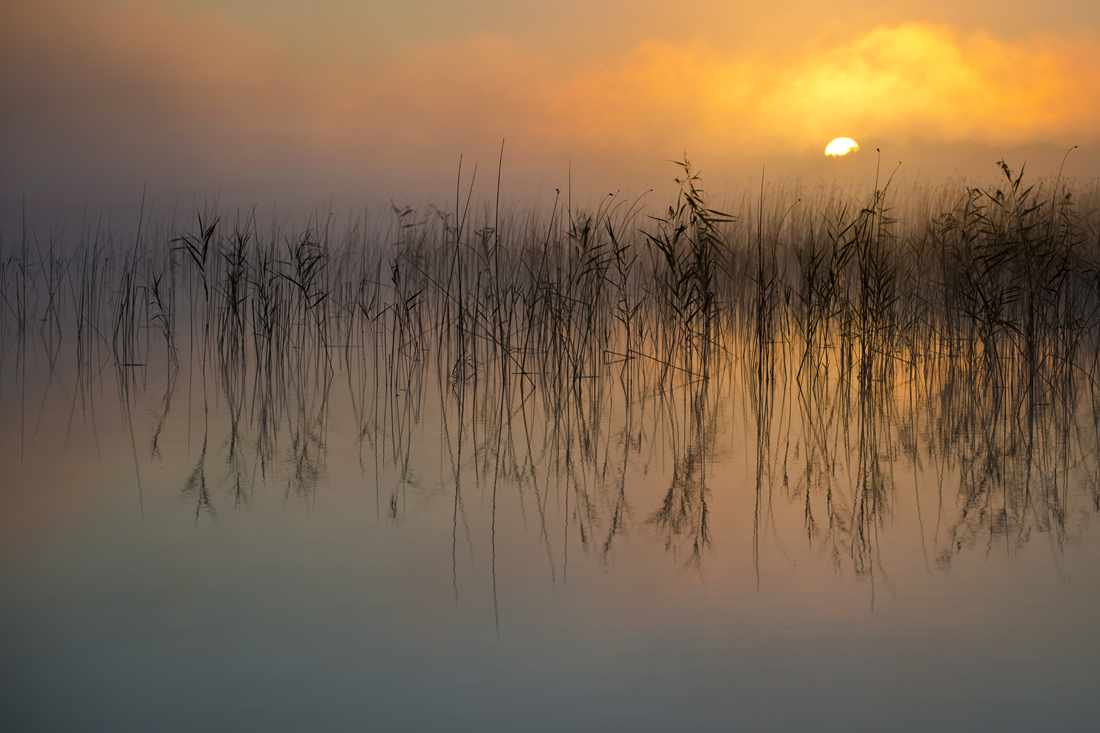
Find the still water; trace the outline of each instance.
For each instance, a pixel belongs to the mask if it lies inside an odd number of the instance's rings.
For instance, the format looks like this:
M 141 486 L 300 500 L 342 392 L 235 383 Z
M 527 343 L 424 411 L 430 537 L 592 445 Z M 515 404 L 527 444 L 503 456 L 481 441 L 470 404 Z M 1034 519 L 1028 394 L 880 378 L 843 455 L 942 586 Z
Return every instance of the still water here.
M 1096 534 L 1100 473 L 1095 402 L 1091 390 L 1058 400 L 1002 394 L 959 370 L 929 378 L 901 371 L 870 390 L 837 375 L 799 381 L 781 353 L 769 368 L 736 360 L 706 381 L 688 373 L 660 380 L 640 360 L 617 362 L 555 394 L 553 384 L 488 368 L 472 375 L 430 353 L 395 358 L 392 349 L 333 348 L 330 360 L 274 379 L 182 349 L 175 364 L 161 356 L 134 367 L 88 358 L 84 369 L 58 368 L 72 343 L 36 336 L 5 352 L 1 375 L 0 716 L 5 730 L 1093 730 L 1100 715 L 1100 541 Z

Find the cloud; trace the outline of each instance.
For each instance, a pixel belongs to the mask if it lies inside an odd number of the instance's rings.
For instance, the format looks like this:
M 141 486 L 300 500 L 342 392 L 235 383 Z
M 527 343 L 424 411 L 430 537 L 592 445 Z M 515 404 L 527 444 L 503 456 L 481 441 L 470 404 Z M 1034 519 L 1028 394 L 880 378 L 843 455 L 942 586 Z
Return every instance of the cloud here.
M 1089 60 L 1097 58 L 1100 47 L 1092 40 L 1042 36 L 1024 41 L 1002 41 L 980 31 L 964 37 L 943 26 L 911 23 L 898 26 L 877 28 L 848 44 L 810 51 L 800 62 L 777 75 L 772 92 L 760 94 L 760 118 L 793 141 L 824 137 L 849 130 L 897 140 L 915 136 L 942 141 L 970 140 L 996 144 L 1014 144 L 1067 136 L 1096 139 L 1095 119 L 1100 111 L 1100 74 Z
M 961 34 L 943 25 L 906 23 L 816 39 L 793 51 L 788 38 L 781 49 L 756 41 L 751 48 L 643 40 L 621 57 L 577 58 L 566 69 L 501 35 L 473 34 L 417 45 L 405 44 L 381 58 L 288 44 L 217 11 L 174 6 L 53 0 L 8 11 L 0 38 L 0 91 L 6 101 L 0 119 L 8 181 L 57 178 L 84 167 L 87 177 L 118 167 L 140 178 L 143 170 L 207 172 L 211 175 L 292 176 L 303 170 L 332 171 L 398 164 L 414 167 L 505 138 L 532 155 L 648 155 L 664 158 L 684 150 L 730 155 L 746 149 L 762 154 L 820 149 L 836 135 L 903 142 L 912 138 L 944 143 L 968 140 L 989 144 L 1096 142 L 1100 115 L 1100 44 L 1092 37 L 1035 36 L 1024 40 L 998 38 L 984 32 Z
M 686 142 L 732 149 L 755 145 L 765 149 L 814 148 L 838 135 L 870 136 L 902 143 L 914 137 L 945 142 L 964 140 L 995 144 L 1014 144 L 1069 137 L 1075 142 L 1093 142 L 1099 134 L 1094 121 L 1100 118 L 1100 71 L 1088 60 L 1100 57 L 1100 47 L 1093 40 L 1045 36 L 1022 41 L 1002 41 L 982 32 L 962 36 L 943 26 L 911 23 L 875 28 L 850 41 L 831 45 L 812 43 L 793 59 L 720 52 L 712 48 L 682 49 L 659 43 L 644 44 L 616 67 L 581 74 L 559 87 L 556 106 L 562 130 L 571 130 L 578 139 L 618 139 L 630 144 L 655 144 L 679 137 Z

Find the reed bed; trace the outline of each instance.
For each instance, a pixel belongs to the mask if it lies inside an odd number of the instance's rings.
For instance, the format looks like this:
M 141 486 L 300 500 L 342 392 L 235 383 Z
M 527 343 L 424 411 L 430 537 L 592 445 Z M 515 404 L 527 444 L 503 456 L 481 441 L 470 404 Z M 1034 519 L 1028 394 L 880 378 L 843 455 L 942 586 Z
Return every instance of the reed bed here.
M 756 433 L 757 533 L 767 535 L 769 504 L 777 494 L 804 505 L 806 534 L 863 573 L 875 566 L 875 533 L 889 513 L 898 462 L 961 476 L 956 517 L 941 548 L 941 563 L 989 529 L 1019 538 L 1036 525 L 1063 538 L 1068 519 L 1067 472 L 1084 470 L 1096 511 L 1100 511 L 1097 369 L 1100 365 L 1100 196 L 1062 180 L 1030 182 L 1003 163 L 1000 188 L 961 188 L 953 194 L 912 192 L 896 204 L 889 180 L 860 197 L 825 188 L 763 189 L 719 209 L 712 206 L 702 181 L 686 160 L 679 163 L 679 194 L 666 209 L 612 197 L 583 212 L 558 200 L 544 211 L 476 204 L 460 187 L 452 208 L 400 209 L 353 220 L 337 234 L 330 218 L 315 217 L 297 229 L 284 220 L 261 226 L 255 211 L 226 216 L 204 211 L 180 229 L 145 220 L 126 238 L 98 224 L 82 228 L 77 243 L 21 231 L 0 241 L 0 367 L 27 376 L 27 353 L 39 349 L 56 362 L 71 357 L 79 382 L 112 367 L 125 386 L 155 362 L 168 374 L 162 425 L 180 372 L 213 374 L 233 416 L 228 463 L 237 504 L 277 459 L 276 431 L 288 431 L 293 455 L 288 491 L 306 495 L 324 473 L 326 417 L 334 374 L 346 377 L 362 451 L 397 472 L 385 513 L 399 517 L 412 458 L 412 430 L 432 389 L 440 395 L 458 527 L 465 465 L 496 507 L 498 484 L 528 487 L 549 554 L 553 545 L 546 518 L 549 486 L 566 486 L 567 512 L 586 546 L 606 556 L 630 519 L 626 466 L 653 451 L 672 451 L 673 474 L 667 494 L 646 519 L 688 563 L 698 563 L 708 545 L 708 464 L 728 416 L 722 401 L 736 395 Z M 200 514 L 214 511 L 205 476 L 206 440 L 185 488 Z M 243 446 L 242 420 L 255 431 L 250 449 Z
M 292 231 L 276 222 L 263 232 L 253 211 L 228 220 L 215 214 L 198 215 L 192 227 L 176 232 L 146 222 L 131 239 L 88 226 L 76 244 L 23 232 L 2 241 L 0 335 L 5 353 L 33 334 L 75 337 L 85 362 L 90 348 L 120 364 L 145 363 L 156 349 L 178 359 L 181 341 L 202 358 L 285 368 L 276 355 L 296 354 L 297 361 L 331 358 L 333 348 L 386 344 L 395 358 L 432 351 L 456 378 L 492 371 L 504 380 L 553 373 L 562 385 L 603 371 L 607 362 L 655 361 L 666 379 L 677 373 L 705 377 L 715 360 L 755 358 L 778 339 L 800 343 L 798 373 L 811 380 L 821 369 L 838 368 L 860 382 L 885 379 L 898 364 L 958 358 L 983 364 L 990 378 L 1054 381 L 1066 369 L 1094 376 L 1097 358 L 1088 348 L 1100 324 L 1100 238 L 1094 200 L 1081 205 L 1065 182 L 1028 184 L 1004 165 L 1004 185 L 997 190 L 965 189 L 938 211 L 898 219 L 887 183 L 860 200 L 818 190 L 791 201 L 745 198 L 731 214 L 711 209 L 699 178 L 683 161 L 680 197 L 662 213 L 610 197 L 590 212 L 572 212 L 559 202 L 546 213 L 484 207 L 478 212 L 459 196 L 454 211 L 393 209 L 391 216 L 355 220 L 337 237 L 326 220 Z M 749 352 L 730 353 L 731 336 Z

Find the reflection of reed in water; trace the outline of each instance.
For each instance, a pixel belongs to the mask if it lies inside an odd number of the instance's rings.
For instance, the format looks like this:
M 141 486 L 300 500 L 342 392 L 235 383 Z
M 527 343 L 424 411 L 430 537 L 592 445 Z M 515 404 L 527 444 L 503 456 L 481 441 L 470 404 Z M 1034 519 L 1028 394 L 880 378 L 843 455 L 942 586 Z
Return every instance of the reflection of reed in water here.
M 259 373 L 250 376 L 231 362 L 223 362 L 216 385 L 219 399 L 225 405 L 215 413 L 225 421 L 210 425 L 209 395 L 200 395 L 203 404 L 200 446 L 182 493 L 195 502 L 197 519 L 204 515 L 216 517 L 217 495 L 229 495 L 234 509 L 249 504 L 257 484 L 266 485 L 281 474 L 286 474 L 286 493 L 308 504 L 325 478 L 326 438 L 330 406 L 329 393 L 331 375 L 323 372 L 305 388 L 289 386 L 276 375 Z M 159 435 L 168 413 L 177 382 L 172 379 L 163 402 L 164 412 L 159 416 L 155 435 Z M 221 436 L 225 436 L 211 448 L 212 435 Z M 218 461 L 213 469 L 207 465 L 212 458 Z M 153 443 L 154 451 L 160 452 L 159 443 Z
M 958 481 L 958 491 L 943 498 L 946 505 L 943 527 L 937 526 L 937 562 L 946 564 L 966 547 L 977 546 L 991 552 L 1000 543 L 1007 553 L 1027 542 L 1033 531 L 1043 532 L 1060 550 L 1075 521 L 1084 521 L 1095 509 L 1098 435 L 1091 389 L 1086 397 L 1078 392 L 1078 380 L 1061 375 L 1056 381 L 1028 372 L 1010 374 L 1012 384 L 1006 385 L 1003 372 L 995 378 L 966 371 L 944 375 L 944 389 L 952 398 L 941 398 L 938 405 L 928 404 L 923 409 L 931 424 L 928 450 L 943 456 L 939 471 Z M 1077 503 L 1091 497 L 1091 505 Z M 1081 409 L 1088 409 L 1082 421 Z
M 712 457 L 717 429 L 717 412 L 708 404 L 707 381 L 699 381 L 689 385 L 687 398 L 690 402 L 684 445 L 680 446 L 676 440 L 672 440 L 668 446 L 673 464 L 671 482 L 659 508 L 654 512 L 649 521 L 660 530 L 665 540 L 666 549 L 675 550 L 682 546 L 687 557 L 685 562 L 697 568 L 701 566 L 704 552 L 710 543 L 710 532 L 708 524 L 708 457 Z
M 1048 535 L 1056 547 L 1062 547 L 1075 519 L 1082 523 L 1095 511 L 1098 437 L 1091 389 L 1081 395 L 1077 379 L 1054 381 L 1028 370 L 990 372 L 985 361 L 945 360 L 936 368 L 914 369 L 912 364 L 897 365 L 891 379 L 865 383 L 815 379 L 812 389 L 799 389 L 794 423 L 802 425 L 802 433 L 793 437 L 804 466 L 789 498 L 804 501 L 805 530 L 810 540 L 828 548 L 838 565 L 847 557 L 856 573 L 871 573 L 878 561 L 876 541 L 896 503 L 900 476 L 908 476 L 915 490 L 914 503 L 936 562 L 943 567 L 967 547 L 982 546 L 988 553 L 1000 542 L 1007 552 L 1027 542 L 1034 530 Z

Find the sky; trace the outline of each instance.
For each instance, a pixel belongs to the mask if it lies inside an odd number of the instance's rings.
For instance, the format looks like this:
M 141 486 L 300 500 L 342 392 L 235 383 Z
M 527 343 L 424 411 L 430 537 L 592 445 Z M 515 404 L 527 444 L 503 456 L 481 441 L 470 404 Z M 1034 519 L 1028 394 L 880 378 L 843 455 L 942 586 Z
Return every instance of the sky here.
M 46 220 L 86 208 L 133 210 L 145 195 L 185 207 L 217 198 L 223 205 L 350 206 L 382 202 L 453 201 L 459 173 L 481 197 L 493 195 L 499 166 L 504 195 L 527 201 L 543 200 L 566 188 L 577 197 L 665 188 L 676 173 L 670 161 L 688 156 L 712 190 L 724 190 L 768 176 L 858 179 L 881 167 L 915 176 L 995 176 L 998 158 L 1047 176 L 1057 173 L 1067 150 L 1066 174 L 1091 180 L 1100 170 L 1100 4 L 1090 0 L 1051 0 L 1042 6 L 1010 0 L 859 0 L 836 6 L 792 0 L 766 2 L 534 0 L 312 0 L 0 0 L 0 223 L 9 229 L 27 208 Z M 839 135 L 855 138 L 861 149 L 844 159 L 825 159 L 824 145 Z

